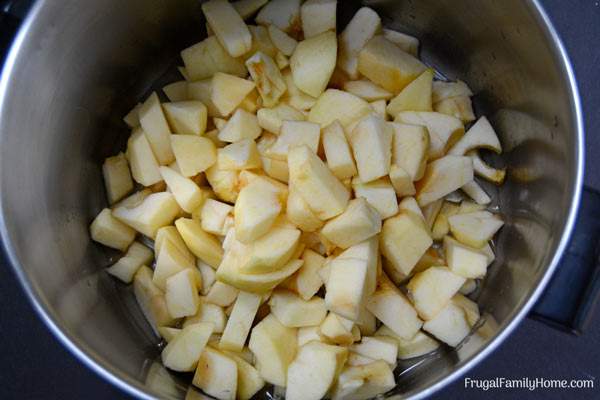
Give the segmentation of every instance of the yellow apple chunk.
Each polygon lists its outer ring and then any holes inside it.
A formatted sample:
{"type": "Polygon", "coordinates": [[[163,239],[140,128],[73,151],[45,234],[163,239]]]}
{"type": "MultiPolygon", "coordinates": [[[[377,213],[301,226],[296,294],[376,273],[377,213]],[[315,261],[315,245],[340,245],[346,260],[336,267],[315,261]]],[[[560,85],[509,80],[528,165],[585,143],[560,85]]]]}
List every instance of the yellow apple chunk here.
{"type": "Polygon", "coordinates": [[[131,283],[133,277],[139,268],[143,265],[149,265],[154,257],[152,250],[138,242],[133,242],[127,250],[126,254],[122,257],[114,264],[105,271],[116,277],[125,283],[131,283]]]}
{"type": "Polygon", "coordinates": [[[163,350],[161,354],[163,365],[172,370],[182,372],[189,372],[195,369],[208,341],[213,331],[213,326],[209,323],[198,323],[183,328],[181,332],[172,339],[163,350]]]}
{"type": "Polygon", "coordinates": [[[364,184],[389,174],[391,162],[391,153],[393,130],[389,124],[380,117],[373,114],[361,120],[348,136],[356,162],[360,179],[364,184]]]}
{"type": "Polygon", "coordinates": [[[217,268],[221,262],[223,255],[223,251],[219,242],[216,238],[203,230],[199,221],[191,219],[181,218],[174,222],[186,245],[193,254],[214,268],[217,268]]]}
{"type": "Polygon", "coordinates": [[[113,215],[118,219],[124,223],[150,238],[154,238],[158,229],[164,226],[170,225],[176,217],[180,214],[181,210],[173,194],[166,192],[160,192],[148,195],[139,205],[132,207],[121,206],[117,207],[113,210],[113,215]]]}
{"type": "Polygon", "coordinates": [[[131,173],[134,180],[144,186],[150,186],[163,180],[159,170],[159,165],[153,153],[149,143],[142,129],[137,127],[132,133],[127,144],[127,151],[126,155],[131,169],[131,173]]]}
{"type": "Polygon", "coordinates": [[[381,218],[378,212],[371,206],[367,202],[364,198],[358,198],[350,201],[345,211],[340,215],[328,221],[323,228],[321,232],[327,239],[339,247],[345,249],[361,242],[377,234],[381,231],[381,218]]]}
{"type": "Polygon", "coordinates": [[[327,86],[336,64],[337,54],[337,38],[334,31],[327,31],[299,42],[295,49],[293,54],[290,59],[290,65],[295,85],[301,90],[311,96],[316,97],[320,96],[327,86]]]}
{"type": "Polygon", "coordinates": [[[473,167],[471,159],[468,157],[449,155],[434,161],[428,164],[423,178],[416,184],[417,194],[416,199],[421,207],[426,206],[438,200],[460,188],[473,180],[473,167]]]}
{"type": "Polygon", "coordinates": [[[395,118],[401,111],[432,111],[432,85],[434,73],[432,69],[428,69],[409,84],[391,101],[387,107],[387,112],[395,118]]]}
{"type": "Polygon", "coordinates": [[[181,174],[186,177],[191,177],[206,170],[216,162],[217,157],[215,145],[211,140],[205,137],[186,135],[171,135],[171,143],[181,174]]]}
{"type": "Polygon", "coordinates": [[[110,209],[106,208],[99,213],[90,226],[90,233],[93,240],[104,245],[118,250],[125,251],[134,240],[136,235],[135,230],[121,221],[112,214],[110,209]]]}
{"type": "Polygon", "coordinates": [[[362,7],[355,14],[339,37],[339,55],[338,66],[343,71],[352,79],[357,79],[359,75],[358,66],[358,57],[360,52],[373,36],[381,31],[381,20],[378,14],[370,8],[366,7],[362,7]]]}
{"type": "Polygon", "coordinates": [[[164,114],[157,94],[153,93],[142,105],[139,112],[140,123],[156,158],[160,165],[167,165],[174,161],[174,157],[169,139],[171,134],[170,129],[164,114]]]}
{"type": "Polygon", "coordinates": [[[200,135],[204,134],[207,124],[207,108],[201,101],[179,101],[178,102],[164,103],[163,108],[168,122],[174,134],[200,135]]]}
{"type": "Polygon", "coordinates": [[[237,391],[238,373],[237,363],[231,358],[219,351],[207,346],[202,352],[198,361],[196,371],[193,378],[192,384],[201,389],[210,396],[220,400],[235,400],[237,391]]]}
{"type": "Polygon", "coordinates": [[[104,181],[108,200],[110,204],[113,204],[121,199],[133,190],[133,184],[127,160],[123,153],[119,153],[118,155],[112,157],[106,158],[102,168],[104,181]]]}
{"type": "Polygon", "coordinates": [[[450,300],[458,291],[465,282],[465,278],[455,274],[446,267],[431,267],[426,270],[415,275],[408,284],[407,288],[413,301],[415,307],[421,317],[426,320],[432,319],[448,304],[450,300]]]}
{"type": "Polygon", "coordinates": [[[238,57],[250,50],[252,43],[252,38],[247,26],[233,6],[226,0],[211,0],[202,4],[202,10],[209,25],[214,32],[218,40],[232,57],[238,57]]]}

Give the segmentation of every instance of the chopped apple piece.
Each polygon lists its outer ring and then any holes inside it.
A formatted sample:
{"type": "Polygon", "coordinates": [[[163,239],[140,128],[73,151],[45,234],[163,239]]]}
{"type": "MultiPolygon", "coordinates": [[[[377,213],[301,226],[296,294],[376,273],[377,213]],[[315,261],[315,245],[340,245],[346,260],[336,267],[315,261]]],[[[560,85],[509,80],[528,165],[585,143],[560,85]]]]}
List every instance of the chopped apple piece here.
{"type": "Polygon", "coordinates": [[[213,331],[213,325],[209,323],[198,323],[183,328],[181,332],[172,339],[163,350],[161,354],[163,365],[172,370],[182,372],[186,372],[193,371],[196,367],[201,356],[205,349],[209,338],[213,331]]]}
{"type": "Polygon", "coordinates": [[[368,79],[394,94],[398,93],[419,76],[422,72],[426,70],[426,66],[413,56],[405,52],[382,36],[376,36],[368,41],[364,48],[360,51],[358,59],[358,71],[368,79]]]}
{"type": "Polygon", "coordinates": [[[315,153],[317,153],[320,141],[320,125],[315,123],[304,121],[283,121],[279,135],[276,141],[266,152],[267,156],[277,160],[286,161],[288,154],[293,147],[306,145],[315,153]]]}
{"type": "Polygon", "coordinates": [[[428,164],[424,177],[417,184],[417,194],[416,199],[421,207],[426,206],[440,199],[449,194],[473,180],[473,166],[470,158],[461,156],[455,156],[449,155],[434,161],[428,164]]]}
{"type": "Polygon", "coordinates": [[[357,198],[349,202],[345,211],[340,215],[328,221],[321,231],[326,238],[337,246],[345,249],[361,242],[377,234],[381,231],[381,218],[377,210],[370,206],[364,198],[357,198]]]}
{"type": "Polygon", "coordinates": [[[317,155],[306,146],[300,146],[291,149],[288,155],[288,161],[290,173],[290,182],[319,218],[324,219],[331,218],[342,213],[345,209],[350,196],[349,192],[331,172],[317,155]]]}
{"type": "Polygon", "coordinates": [[[232,3],[233,6],[241,17],[244,19],[246,19],[250,17],[263,7],[269,0],[239,0],[232,3]]]}
{"type": "Polygon", "coordinates": [[[160,327],[159,326],[158,331],[161,337],[168,343],[174,339],[182,330],[183,329],[168,327],[160,327]]]}
{"type": "Polygon", "coordinates": [[[420,76],[410,83],[391,101],[387,107],[387,112],[395,118],[401,111],[432,111],[432,83],[434,73],[432,69],[426,69],[420,76]]]}
{"type": "Polygon", "coordinates": [[[166,279],[166,289],[165,296],[168,312],[174,318],[179,318],[193,315],[197,312],[199,301],[198,289],[196,283],[196,276],[193,269],[185,269],[166,279]]]}
{"type": "Polygon", "coordinates": [[[178,102],[164,103],[163,108],[168,122],[173,132],[177,134],[197,135],[201,135],[205,133],[207,122],[207,108],[201,101],[180,101],[178,102]]]}
{"type": "Polygon", "coordinates": [[[472,103],[470,98],[466,96],[459,97],[455,97],[447,99],[440,101],[434,105],[434,110],[441,113],[452,116],[459,119],[464,123],[473,122],[476,118],[472,107],[472,103]]]}
{"type": "Polygon", "coordinates": [[[125,251],[135,239],[136,234],[134,229],[113,216],[110,209],[106,208],[99,213],[90,226],[90,233],[93,240],[104,245],[118,250],[125,251]]]}
{"type": "Polygon", "coordinates": [[[473,293],[478,287],[477,281],[473,279],[467,279],[459,291],[460,294],[467,296],[473,293]]]}
{"type": "MultiPolygon", "coordinates": [[[[240,353],[225,351],[225,354],[236,362],[238,370],[237,371],[237,399],[242,400],[249,400],[259,391],[264,387],[265,383],[256,369],[252,366],[251,362],[243,358],[240,353]]],[[[253,357],[251,352],[249,356],[253,357]]]]}
{"type": "MultiPolygon", "coordinates": [[[[375,236],[368,240],[353,246],[347,249],[337,256],[337,260],[348,259],[357,259],[367,261],[367,273],[365,287],[365,296],[369,296],[375,291],[378,272],[378,265],[379,238],[375,236]]],[[[364,306],[360,313],[363,314],[364,306]]]]}
{"type": "Polygon", "coordinates": [[[395,164],[391,164],[389,175],[392,186],[393,186],[396,193],[400,197],[411,196],[415,194],[416,192],[411,176],[402,168],[395,164]]]}
{"type": "Polygon", "coordinates": [[[268,32],[271,40],[276,48],[285,56],[291,56],[293,53],[298,43],[295,39],[289,36],[275,25],[270,25],[268,28],[268,32]]]}
{"type": "Polygon", "coordinates": [[[487,211],[479,211],[470,213],[460,214],[449,217],[448,221],[449,223],[451,232],[458,241],[472,247],[479,248],[483,247],[503,225],[503,221],[497,216],[487,211]]]}
{"type": "Polygon", "coordinates": [[[461,156],[471,150],[478,148],[484,148],[498,153],[502,153],[502,148],[497,136],[493,128],[486,117],[484,116],[477,121],[455,145],[449,150],[448,154],[461,156]]]}
{"type": "Polygon", "coordinates": [[[398,343],[392,339],[380,336],[376,337],[363,337],[360,343],[356,343],[350,346],[349,350],[355,353],[372,359],[373,360],[382,360],[391,365],[395,365],[398,351],[398,343]]]}
{"type": "Polygon", "coordinates": [[[212,286],[216,280],[216,275],[214,270],[212,267],[200,260],[197,260],[197,267],[200,272],[202,279],[202,285],[199,292],[203,295],[207,295],[212,286]]]}
{"type": "Polygon", "coordinates": [[[242,350],[261,302],[261,295],[241,291],[238,295],[231,314],[219,343],[219,348],[238,352],[242,350]]]}
{"type": "Polygon", "coordinates": [[[219,42],[216,36],[210,36],[203,41],[183,50],[181,54],[189,80],[196,81],[212,77],[216,72],[221,72],[238,76],[243,78],[247,73],[243,61],[230,55],[219,42]]]}
{"type": "Polygon", "coordinates": [[[384,89],[377,85],[367,80],[359,80],[357,81],[352,81],[346,82],[343,86],[344,90],[357,96],[367,101],[372,102],[380,100],[387,100],[392,98],[393,94],[384,89]]]}
{"type": "Polygon", "coordinates": [[[311,299],[318,291],[323,284],[323,282],[318,272],[325,262],[325,258],[311,249],[306,249],[303,253],[302,258],[304,263],[300,269],[282,284],[282,287],[292,290],[298,293],[301,298],[307,301],[311,299]]]}
{"type": "Polygon", "coordinates": [[[143,103],[139,103],[134,106],[134,107],[123,119],[123,120],[127,125],[128,127],[132,129],[136,128],[140,126],[139,115],[139,111],[143,103]]]}
{"type": "Polygon", "coordinates": [[[433,84],[433,90],[432,95],[433,99],[433,103],[437,103],[446,99],[451,98],[464,96],[468,97],[473,96],[473,93],[467,85],[462,81],[459,80],[455,82],[435,81],[433,84]]]}
{"type": "Polygon", "coordinates": [[[399,206],[399,210],[402,211],[407,211],[412,213],[424,221],[425,221],[425,218],[418,204],[414,198],[415,197],[406,197],[400,202],[399,206]]]}
{"type": "Polygon", "coordinates": [[[295,328],[299,327],[316,326],[320,325],[325,318],[327,313],[324,300],[319,297],[314,297],[309,300],[304,300],[292,292],[279,289],[274,291],[269,301],[269,305],[272,313],[284,326],[295,328]]]}
{"type": "Polygon", "coordinates": [[[287,200],[286,213],[289,220],[305,232],[314,232],[323,226],[324,222],[317,217],[310,208],[308,204],[290,184],[290,192],[287,200]]]}
{"type": "Polygon", "coordinates": [[[390,329],[386,326],[382,326],[375,334],[375,336],[382,336],[394,339],[398,345],[398,352],[397,357],[402,360],[418,357],[432,352],[438,349],[440,345],[437,341],[421,331],[418,332],[413,338],[406,340],[398,336],[390,329]]]}
{"type": "Polygon", "coordinates": [[[362,119],[349,135],[349,140],[351,144],[356,162],[360,179],[364,184],[384,176],[389,173],[391,161],[391,150],[393,130],[389,124],[380,117],[373,114],[362,119]]]}
{"type": "Polygon", "coordinates": [[[144,186],[150,186],[162,180],[158,163],[153,153],[145,134],[141,128],[136,128],[132,133],[127,144],[127,151],[126,155],[130,166],[133,179],[144,186]]]}
{"type": "Polygon", "coordinates": [[[255,87],[255,83],[251,81],[232,75],[218,72],[212,77],[212,83],[211,100],[216,108],[222,116],[228,116],[238,107],[245,98],[255,87]]]}
{"type": "MultiPolygon", "coordinates": [[[[188,83],[188,96],[190,100],[194,100],[201,101],[207,107],[207,111],[208,117],[223,117],[223,115],[216,106],[212,99],[213,85],[213,79],[210,78],[202,80],[188,83]]],[[[210,137],[209,134],[211,131],[205,133],[205,136],[210,137]]]]}
{"type": "Polygon", "coordinates": [[[360,52],[373,36],[381,31],[381,20],[378,14],[370,8],[363,7],[358,10],[339,37],[340,55],[338,65],[351,79],[355,79],[359,77],[358,64],[358,57],[360,52]]]}
{"type": "Polygon", "coordinates": [[[180,207],[186,212],[190,213],[197,209],[201,205],[204,200],[202,192],[198,186],[190,179],[183,176],[169,167],[160,167],[160,171],[169,189],[175,198],[180,207]]]}
{"type": "Polygon", "coordinates": [[[257,180],[269,185],[278,196],[280,201],[283,203],[287,202],[288,189],[287,185],[281,183],[264,175],[257,174],[247,170],[245,170],[240,172],[239,177],[239,186],[241,189],[257,180]]]}
{"type": "Polygon", "coordinates": [[[157,94],[153,93],[143,104],[139,111],[140,123],[156,158],[159,164],[163,165],[167,165],[175,160],[169,139],[171,134],[170,129],[164,114],[157,94]]]}
{"type": "Polygon", "coordinates": [[[366,305],[367,309],[372,313],[398,336],[407,340],[411,338],[418,332],[422,325],[422,322],[417,315],[417,313],[410,302],[398,288],[383,274],[380,279],[375,293],[367,300],[366,305]]]}
{"type": "Polygon", "coordinates": [[[480,314],[478,305],[473,301],[459,293],[458,293],[452,298],[451,302],[461,308],[462,308],[465,313],[465,316],[470,327],[472,327],[476,325],[480,318],[480,314]]]}
{"type": "Polygon", "coordinates": [[[404,51],[416,57],[418,56],[419,40],[416,38],[401,32],[383,28],[383,35],[385,38],[399,47],[404,51]]]}
{"type": "Polygon", "coordinates": [[[309,38],[330,30],[335,32],[336,28],[336,12],[337,0],[307,0],[302,6],[300,12],[301,12],[302,28],[305,38],[309,38]]]}
{"type": "Polygon", "coordinates": [[[355,353],[350,351],[348,354],[348,358],[346,364],[346,366],[359,366],[369,364],[375,361],[374,359],[355,353]]]}
{"type": "Polygon", "coordinates": [[[221,170],[237,170],[261,168],[262,162],[255,142],[251,139],[244,139],[217,150],[217,162],[221,170]]]}
{"type": "Polygon", "coordinates": [[[329,125],[337,119],[345,129],[353,123],[373,112],[368,102],[350,93],[335,89],[328,89],[318,97],[317,101],[310,111],[308,118],[309,121],[319,123],[323,127],[329,125]]]}
{"type": "Polygon", "coordinates": [[[477,151],[474,150],[467,153],[467,155],[472,159],[474,171],[476,175],[496,184],[499,185],[503,183],[506,175],[506,168],[498,169],[490,166],[480,158],[480,156],[477,151]]]}
{"type": "Polygon", "coordinates": [[[324,398],[334,383],[344,364],[348,356],[348,351],[346,348],[313,341],[304,345],[298,349],[297,355],[293,362],[289,365],[287,377],[287,385],[285,394],[285,398],[289,400],[318,400],[324,398]]]}
{"type": "Polygon", "coordinates": [[[275,25],[280,29],[288,33],[296,33],[300,28],[300,0],[278,0],[267,3],[260,11],[256,17],[256,22],[262,25],[275,25]]]}
{"type": "Polygon", "coordinates": [[[194,255],[214,268],[217,268],[221,262],[223,255],[223,251],[219,242],[216,238],[203,230],[199,221],[191,219],[181,218],[175,221],[175,224],[186,245],[194,255]]]}
{"type": "Polygon", "coordinates": [[[284,121],[303,121],[307,118],[300,111],[290,106],[284,104],[280,104],[273,108],[262,108],[258,110],[257,115],[259,126],[268,131],[277,135],[279,134],[284,121]]]}
{"type": "Polygon", "coordinates": [[[253,55],[257,52],[261,52],[267,55],[272,58],[275,58],[278,51],[273,42],[266,27],[262,26],[249,25],[248,27],[252,36],[252,46],[250,50],[244,55],[244,59],[246,59],[253,55]]]}
{"type": "Polygon", "coordinates": [[[178,81],[167,85],[163,87],[163,91],[167,97],[171,102],[183,102],[188,100],[188,82],[184,80],[182,81],[178,81]]]}
{"type": "Polygon", "coordinates": [[[362,183],[356,176],[351,183],[356,197],[364,197],[370,205],[378,211],[382,219],[384,220],[394,215],[398,212],[398,204],[395,191],[388,177],[383,178],[367,183],[362,183]]]}
{"type": "Polygon", "coordinates": [[[255,357],[255,365],[263,379],[272,384],[280,386],[286,386],[288,368],[296,356],[297,344],[296,329],[286,327],[280,323],[274,315],[270,314],[252,329],[249,346],[255,357]]]}
{"type": "Polygon", "coordinates": [[[312,341],[321,341],[321,337],[319,333],[319,327],[303,327],[298,329],[297,334],[297,346],[301,346],[312,341]]]}
{"type": "Polygon", "coordinates": [[[408,284],[407,288],[412,298],[415,307],[422,318],[429,320],[433,318],[447,305],[450,300],[459,290],[466,280],[465,278],[455,274],[446,267],[432,267],[415,275],[408,284]]]}
{"type": "Polygon", "coordinates": [[[202,10],[209,25],[219,41],[222,45],[232,57],[238,57],[249,51],[252,45],[252,38],[248,29],[241,17],[232,5],[226,0],[211,0],[202,4],[202,10]]]}
{"type": "Polygon", "coordinates": [[[294,227],[280,226],[276,225],[267,233],[247,246],[245,253],[241,255],[239,267],[242,272],[246,274],[261,274],[274,272],[285,266],[294,254],[299,242],[301,232],[294,227]]]}
{"type": "Polygon", "coordinates": [[[385,221],[383,225],[380,244],[382,253],[390,262],[396,270],[408,275],[425,252],[433,243],[429,231],[422,220],[413,213],[404,211],[401,211],[398,215],[385,221]]]}
{"type": "Polygon", "coordinates": [[[127,250],[126,254],[122,257],[114,264],[105,271],[118,278],[125,283],[131,283],[133,277],[139,268],[143,265],[149,265],[154,257],[152,250],[137,242],[133,242],[127,250]]]}
{"type": "Polygon", "coordinates": [[[186,177],[191,177],[206,170],[216,162],[217,157],[215,144],[210,139],[203,137],[184,135],[171,135],[171,143],[179,169],[182,175],[186,177]]]}
{"type": "Polygon", "coordinates": [[[375,114],[379,115],[381,117],[386,121],[390,120],[389,116],[386,111],[386,101],[384,100],[378,100],[369,103],[371,106],[375,114]]]}
{"type": "Polygon", "coordinates": [[[304,92],[314,97],[319,97],[325,89],[330,79],[336,64],[337,54],[337,38],[334,31],[327,31],[317,35],[306,39],[298,43],[290,60],[290,65],[295,85],[304,92]]]}
{"type": "Polygon", "coordinates": [[[155,333],[159,327],[172,325],[174,321],[168,312],[164,295],[162,291],[152,282],[152,270],[146,266],[141,266],[134,276],[133,283],[133,289],[136,301],[147,321],[155,333]]]}
{"type": "Polygon", "coordinates": [[[335,314],[336,313],[330,312],[319,327],[319,333],[326,341],[346,346],[351,345],[354,341],[354,337],[351,332],[354,325],[353,322],[335,314]]]}
{"type": "Polygon", "coordinates": [[[113,215],[118,219],[143,234],[150,238],[154,238],[158,229],[164,226],[171,224],[176,217],[180,214],[181,210],[172,194],[165,192],[149,194],[139,205],[132,207],[121,206],[117,207],[113,210],[113,215]]]}
{"type": "Polygon", "coordinates": [[[445,200],[435,220],[434,224],[432,228],[432,236],[434,240],[441,240],[448,234],[449,230],[448,218],[453,215],[459,213],[460,207],[456,204],[446,201],[445,200]]]}
{"type": "Polygon", "coordinates": [[[195,270],[193,261],[186,257],[185,253],[182,253],[173,242],[166,238],[161,244],[160,252],[157,256],[156,264],[153,279],[154,284],[158,287],[163,290],[166,288],[166,283],[168,278],[186,269],[195,270]]]}
{"type": "Polygon", "coordinates": [[[106,191],[109,203],[112,204],[120,200],[130,192],[133,190],[133,184],[127,160],[123,153],[120,153],[113,157],[106,158],[102,168],[105,186],[106,191]]]}
{"type": "Polygon", "coordinates": [[[464,134],[464,127],[462,123],[459,119],[444,114],[433,112],[423,112],[401,111],[396,117],[394,121],[409,124],[426,126],[430,136],[429,145],[429,151],[428,155],[430,159],[438,158],[443,156],[448,148],[452,147],[464,134]]]}
{"type": "Polygon", "coordinates": [[[411,125],[399,123],[391,123],[393,130],[392,163],[403,169],[410,176],[412,181],[418,181],[424,176],[427,160],[430,140],[428,130],[423,126],[411,125]]]}
{"type": "Polygon", "coordinates": [[[474,200],[477,204],[484,205],[491,203],[491,199],[484,189],[474,180],[472,180],[461,187],[461,190],[474,200]]]}
{"type": "Polygon", "coordinates": [[[277,65],[273,59],[266,54],[261,52],[257,52],[246,61],[246,66],[249,71],[252,78],[256,84],[257,89],[261,96],[264,107],[272,107],[276,106],[280,99],[287,89],[287,86],[277,65]]]}
{"type": "Polygon", "coordinates": [[[224,170],[220,169],[218,165],[214,165],[206,171],[207,179],[215,193],[220,199],[231,203],[235,202],[239,193],[238,183],[239,185],[238,176],[238,171],[224,170]]]}
{"type": "Polygon", "coordinates": [[[326,286],[325,302],[328,309],[340,315],[353,321],[358,319],[366,290],[365,290],[368,279],[368,262],[365,260],[349,258],[335,259],[329,263],[331,270],[326,286]]]}
{"type": "Polygon", "coordinates": [[[302,91],[295,85],[293,77],[291,70],[286,68],[282,73],[287,86],[287,94],[283,97],[283,101],[292,107],[298,110],[310,110],[315,104],[317,100],[316,98],[307,94],[302,91]]]}
{"type": "Polygon", "coordinates": [[[262,130],[255,115],[242,109],[237,109],[230,119],[226,123],[220,131],[219,134],[219,139],[226,142],[237,142],[246,139],[253,140],[260,136],[262,130]]]}
{"type": "Polygon", "coordinates": [[[443,309],[438,312],[434,318],[428,321],[423,325],[423,329],[445,343],[453,347],[458,346],[469,333],[471,329],[468,323],[464,310],[453,302],[449,302],[443,309]]]}
{"type": "Polygon", "coordinates": [[[191,254],[177,230],[176,227],[171,225],[172,226],[165,226],[159,229],[154,240],[154,250],[156,258],[159,257],[161,248],[163,243],[168,240],[176,247],[179,252],[183,255],[191,262],[195,262],[195,257],[191,254]]]}
{"type": "Polygon", "coordinates": [[[376,397],[394,388],[396,384],[392,369],[385,361],[378,360],[369,364],[358,366],[353,366],[345,367],[340,374],[336,385],[332,392],[331,396],[332,400],[368,399],[376,397]]]}
{"type": "Polygon", "coordinates": [[[205,298],[199,302],[198,310],[196,314],[185,318],[182,326],[186,327],[193,324],[200,323],[210,323],[214,326],[213,333],[216,334],[220,334],[224,330],[227,318],[222,307],[208,302],[207,302],[205,298]]]}
{"type": "Polygon", "coordinates": [[[281,211],[281,205],[278,194],[271,185],[259,180],[250,183],[241,190],[235,205],[235,219],[236,239],[244,243],[248,244],[264,235],[271,229],[276,218],[281,211]]]}
{"type": "Polygon", "coordinates": [[[332,123],[323,129],[323,146],[325,153],[328,167],[338,179],[343,179],[350,178],[357,174],[357,171],[351,150],[349,145],[342,125],[337,120],[332,123]]]}
{"type": "Polygon", "coordinates": [[[238,369],[237,364],[233,359],[218,351],[210,347],[205,347],[200,356],[197,368],[192,381],[193,385],[201,389],[210,396],[220,400],[232,400],[236,399],[238,376],[238,369]]]}
{"type": "Polygon", "coordinates": [[[206,301],[217,305],[222,307],[226,307],[232,304],[236,299],[239,293],[238,289],[223,282],[217,281],[213,286],[207,295],[205,299],[206,301]]]}
{"type": "Polygon", "coordinates": [[[227,217],[230,215],[234,208],[231,205],[211,199],[207,199],[203,205],[200,218],[202,229],[207,232],[217,235],[225,235],[226,231],[226,227],[225,225],[227,217]]]}

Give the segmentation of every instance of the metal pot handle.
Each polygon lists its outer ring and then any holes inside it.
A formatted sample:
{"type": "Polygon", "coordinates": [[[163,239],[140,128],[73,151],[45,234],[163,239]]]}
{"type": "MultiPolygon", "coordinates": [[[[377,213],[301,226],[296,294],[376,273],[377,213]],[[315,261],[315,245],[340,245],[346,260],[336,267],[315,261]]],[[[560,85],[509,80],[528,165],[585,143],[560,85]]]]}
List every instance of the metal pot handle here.
{"type": "Polygon", "coordinates": [[[578,216],[571,241],[559,265],[545,291],[529,316],[540,320],[556,328],[578,335],[583,332],[590,318],[600,291],[600,192],[588,187],[584,187],[578,216]]]}

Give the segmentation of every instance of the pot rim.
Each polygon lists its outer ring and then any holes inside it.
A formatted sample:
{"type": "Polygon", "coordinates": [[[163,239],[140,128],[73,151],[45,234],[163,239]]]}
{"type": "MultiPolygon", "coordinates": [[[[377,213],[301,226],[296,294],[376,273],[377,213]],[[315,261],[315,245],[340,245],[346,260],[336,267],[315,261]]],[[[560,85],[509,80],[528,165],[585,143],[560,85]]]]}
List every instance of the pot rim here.
{"type": "MultiPolygon", "coordinates": [[[[461,366],[428,387],[416,393],[407,393],[409,399],[422,399],[428,397],[464,375],[495,350],[513,332],[541,295],[552,276],[570,240],[577,216],[583,183],[584,167],[584,148],[585,138],[582,107],[575,75],[569,57],[563,44],[548,15],[538,0],[528,0],[528,6],[543,32],[547,40],[551,44],[555,59],[560,65],[570,93],[571,112],[574,117],[574,123],[571,129],[576,135],[574,150],[575,155],[575,170],[571,193],[571,202],[560,240],[544,274],[527,300],[509,318],[510,322],[500,329],[496,335],[484,348],[467,360],[461,366]]],[[[0,234],[5,254],[20,284],[37,314],[57,339],[80,361],[102,378],[130,395],[144,399],[155,399],[146,386],[116,370],[99,355],[81,341],[64,331],[56,315],[38,296],[26,272],[22,269],[12,244],[3,214],[0,212],[0,234]]],[[[0,111],[2,110],[8,85],[21,47],[28,33],[43,5],[44,1],[38,0],[33,4],[12,43],[0,75],[0,111]]],[[[5,210],[0,192],[0,210],[5,210]]]]}

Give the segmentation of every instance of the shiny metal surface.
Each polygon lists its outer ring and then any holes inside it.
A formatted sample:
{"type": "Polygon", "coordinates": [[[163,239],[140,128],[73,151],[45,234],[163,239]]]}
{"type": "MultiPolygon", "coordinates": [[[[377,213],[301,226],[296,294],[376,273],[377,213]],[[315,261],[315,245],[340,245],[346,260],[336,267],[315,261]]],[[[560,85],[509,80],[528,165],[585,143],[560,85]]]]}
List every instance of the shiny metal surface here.
{"type": "MultiPolygon", "coordinates": [[[[41,316],[61,341],[88,366],[129,393],[142,398],[184,398],[186,385],[153,362],[159,353],[155,339],[142,318],[128,289],[102,274],[102,268],[110,263],[111,255],[88,241],[88,224],[105,203],[99,166],[103,158],[121,146],[128,133],[119,118],[128,110],[169,67],[178,50],[200,39],[203,27],[196,0],[64,1],[39,0],[19,33],[4,68],[0,84],[0,228],[6,249],[19,278],[41,316]]],[[[398,387],[389,396],[422,398],[443,387],[487,355],[511,332],[540,294],[568,241],[579,199],[583,167],[583,128],[575,79],[563,47],[540,6],[534,1],[425,0],[419,1],[368,0],[362,2],[380,11],[386,25],[412,33],[422,39],[423,58],[450,78],[465,79],[475,92],[477,110],[492,117],[506,151],[501,161],[509,166],[508,182],[498,191],[499,206],[507,221],[497,242],[498,258],[479,294],[480,305],[497,319],[501,328],[491,341],[425,359],[398,377],[398,387]]],[[[342,21],[353,14],[359,2],[340,2],[342,21]]]]}

